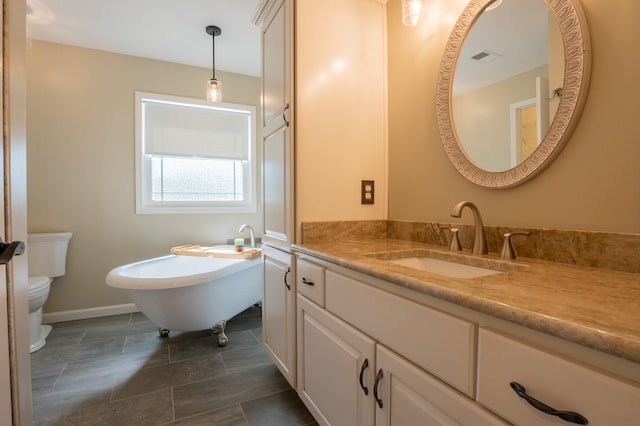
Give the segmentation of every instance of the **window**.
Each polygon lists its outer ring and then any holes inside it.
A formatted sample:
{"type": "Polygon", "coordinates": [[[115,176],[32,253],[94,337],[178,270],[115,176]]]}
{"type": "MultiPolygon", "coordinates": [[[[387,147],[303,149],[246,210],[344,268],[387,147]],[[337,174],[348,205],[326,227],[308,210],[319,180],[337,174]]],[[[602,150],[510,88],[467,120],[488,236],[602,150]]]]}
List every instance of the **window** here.
{"type": "Polygon", "coordinates": [[[231,213],[256,211],[255,106],[224,103],[212,103],[202,100],[136,92],[136,213],[199,213],[222,212],[231,213]]]}

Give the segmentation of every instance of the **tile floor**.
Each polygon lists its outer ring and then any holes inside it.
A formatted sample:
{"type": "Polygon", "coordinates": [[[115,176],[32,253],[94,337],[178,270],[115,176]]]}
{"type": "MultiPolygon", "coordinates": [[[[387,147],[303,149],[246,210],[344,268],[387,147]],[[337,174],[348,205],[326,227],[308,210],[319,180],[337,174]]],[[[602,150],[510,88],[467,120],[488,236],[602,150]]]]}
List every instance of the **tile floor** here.
{"type": "Polygon", "coordinates": [[[252,307],[228,322],[226,332],[230,343],[225,347],[218,347],[216,338],[208,330],[184,333],[173,332],[166,338],[159,337],[157,327],[140,313],[66,322],[55,324],[44,348],[31,355],[34,422],[35,426],[52,425],[235,425],[263,426],[318,425],[264,351],[261,342],[261,315],[259,307],[252,307]]]}

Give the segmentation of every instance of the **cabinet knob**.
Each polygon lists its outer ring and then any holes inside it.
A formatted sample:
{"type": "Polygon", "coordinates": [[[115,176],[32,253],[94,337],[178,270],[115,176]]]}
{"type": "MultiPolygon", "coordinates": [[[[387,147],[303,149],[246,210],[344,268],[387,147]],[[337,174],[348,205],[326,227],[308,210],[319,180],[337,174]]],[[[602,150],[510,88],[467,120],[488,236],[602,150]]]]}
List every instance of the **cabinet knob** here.
{"type": "Polygon", "coordinates": [[[381,381],[383,377],[383,370],[379,369],[378,373],[377,373],[374,385],[374,398],[379,407],[379,408],[383,408],[383,402],[381,398],[379,398],[378,394],[378,390],[379,384],[381,381]]]}
{"type": "Polygon", "coordinates": [[[287,277],[291,270],[290,266],[289,268],[288,266],[286,270],[285,269],[284,280],[283,278],[284,283],[288,290],[291,290],[291,288],[287,281],[287,277]]]}
{"type": "Polygon", "coordinates": [[[310,286],[314,286],[316,284],[312,281],[308,281],[305,277],[302,277],[301,281],[302,283],[310,286]]]}
{"type": "Polygon", "coordinates": [[[535,399],[527,394],[525,388],[517,382],[511,382],[510,385],[517,395],[524,399],[532,406],[543,413],[556,416],[565,421],[571,423],[586,425],[588,424],[588,420],[580,414],[569,411],[559,411],[535,399]]]}
{"type": "Polygon", "coordinates": [[[369,388],[364,385],[364,373],[367,368],[368,368],[369,364],[368,360],[366,357],[361,367],[359,378],[359,382],[362,389],[365,395],[368,395],[369,390],[367,389],[369,388]]]}

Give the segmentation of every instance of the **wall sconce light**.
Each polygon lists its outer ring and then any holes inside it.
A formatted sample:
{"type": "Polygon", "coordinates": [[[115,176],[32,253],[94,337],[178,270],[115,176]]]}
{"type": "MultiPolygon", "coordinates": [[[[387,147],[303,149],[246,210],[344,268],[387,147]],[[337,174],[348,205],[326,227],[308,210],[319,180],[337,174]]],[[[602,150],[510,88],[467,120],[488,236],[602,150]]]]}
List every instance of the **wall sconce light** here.
{"type": "Polygon", "coordinates": [[[222,83],[215,78],[215,36],[219,36],[221,33],[221,29],[216,26],[211,25],[206,27],[206,32],[212,36],[212,78],[207,81],[207,100],[213,102],[222,102],[222,83]]]}
{"type": "Polygon", "coordinates": [[[416,26],[420,17],[423,7],[422,0],[402,0],[402,21],[404,25],[409,26],[416,26]]]}

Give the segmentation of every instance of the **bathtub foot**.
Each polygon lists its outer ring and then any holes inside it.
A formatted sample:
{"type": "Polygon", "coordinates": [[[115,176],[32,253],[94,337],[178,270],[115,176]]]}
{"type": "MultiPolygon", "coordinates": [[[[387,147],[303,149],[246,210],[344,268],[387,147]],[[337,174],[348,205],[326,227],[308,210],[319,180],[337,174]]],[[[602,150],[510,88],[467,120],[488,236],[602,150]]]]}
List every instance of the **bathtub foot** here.
{"type": "Polygon", "coordinates": [[[212,328],[212,332],[217,335],[218,345],[218,346],[223,347],[227,345],[228,343],[228,339],[224,332],[227,320],[223,320],[218,323],[212,328]]]}
{"type": "Polygon", "coordinates": [[[159,328],[158,332],[159,332],[160,337],[168,337],[170,332],[170,330],[162,328],[159,328]]]}

